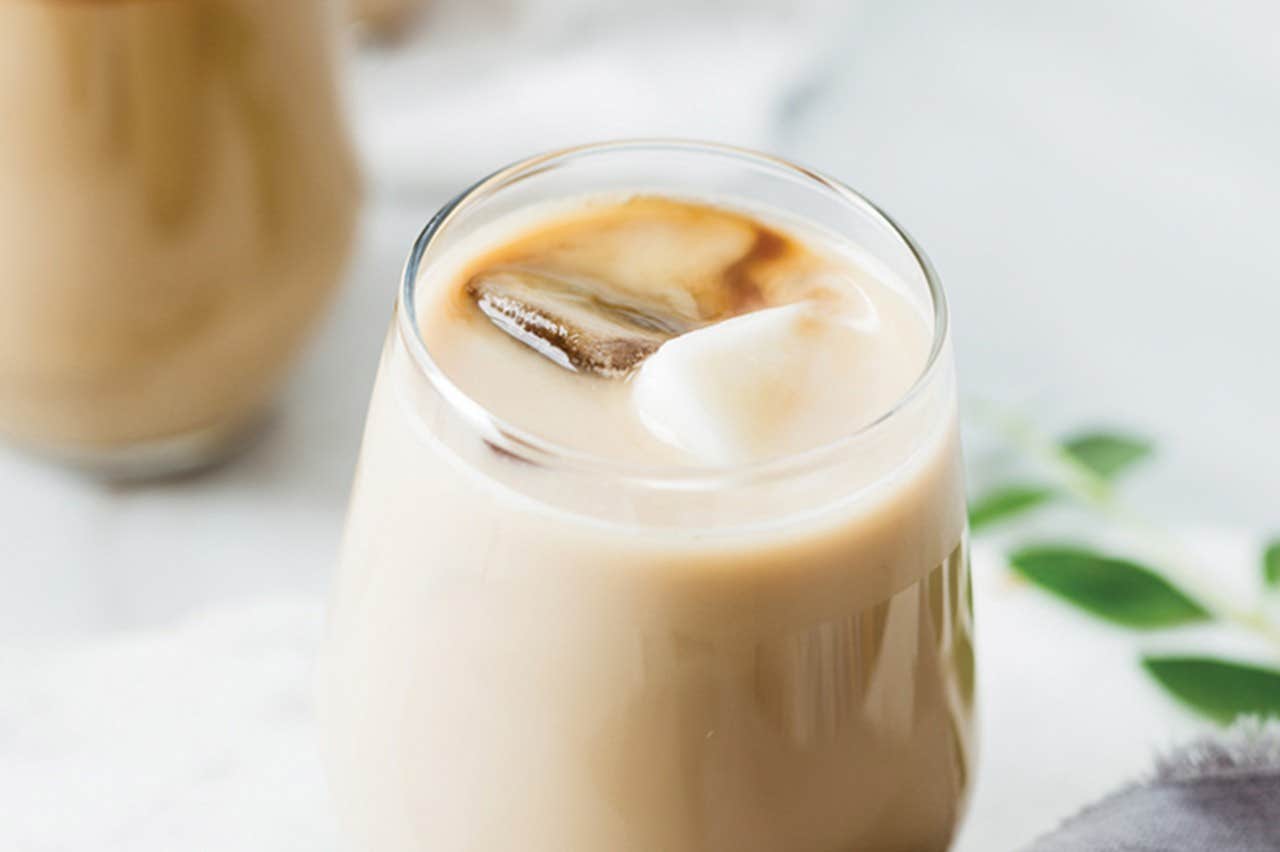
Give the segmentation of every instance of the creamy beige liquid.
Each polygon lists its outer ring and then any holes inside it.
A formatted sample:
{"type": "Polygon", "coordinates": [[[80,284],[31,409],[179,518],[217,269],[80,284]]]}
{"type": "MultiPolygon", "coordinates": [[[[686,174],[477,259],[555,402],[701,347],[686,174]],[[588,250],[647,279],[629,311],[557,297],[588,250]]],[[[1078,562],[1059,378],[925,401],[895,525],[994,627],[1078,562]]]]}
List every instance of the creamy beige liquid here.
{"type": "MultiPolygon", "coordinates": [[[[940,852],[949,844],[969,782],[973,691],[972,621],[949,354],[912,401],[853,445],[824,451],[812,466],[780,478],[666,489],[520,454],[475,429],[427,378],[398,329],[393,329],[374,391],[337,584],[323,672],[323,716],[332,787],[354,848],[371,852],[601,852],[940,852]]],[[[878,419],[897,404],[926,366],[932,337],[929,316],[870,263],[802,224],[712,206],[643,197],[590,199],[513,214],[463,240],[425,266],[417,287],[421,336],[436,365],[462,392],[514,426],[617,467],[722,475],[831,442],[878,419]],[[606,376],[567,367],[500,328],[480,307],[476,282],[513,269],[606,288],[608,304],[649,312],[684,330],[623,374],[606,376]],[[777,310],[817,305],[796,324],[777,310]],[[752,393],[751,376],[769,384],[767,393],[752,393]],[[665,393],[686,382],[694,396],[665,393]]]]}
{"type": "Polygon", "coordinates": [[[356,213],[357,182],[334,86],[333,10],[324,0],[5,0],[0,3],[0,114],[7,117],[0,138],[0,304],[0,432],[27,445],[82,458],[195,433],[233,432],[263,405],[312,326],[341,274],[356,213]]]}

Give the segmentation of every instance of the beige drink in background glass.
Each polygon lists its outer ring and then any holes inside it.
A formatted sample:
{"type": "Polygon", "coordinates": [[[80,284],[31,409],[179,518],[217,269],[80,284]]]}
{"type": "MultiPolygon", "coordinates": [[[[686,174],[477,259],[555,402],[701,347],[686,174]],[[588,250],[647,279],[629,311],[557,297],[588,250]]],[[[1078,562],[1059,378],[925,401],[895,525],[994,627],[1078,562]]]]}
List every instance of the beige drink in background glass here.
{"type": "Polygon", "coordinates": [[[243,435],[273,393],[340,278],[353,226],[359,188],[335,87],[335,8],[326,0],[0,0],[0,266],[0,434],[23,446],[109,474],[131,476],[167,473],[208,463],[243,435]]]}
{"type": "Polygon", "coordinates": [[[322,718],[331,785],[352,848],[368,852],[507,852],[941,852],[960,819],[972,770],[974,659],[953,369],[942,292],[920,251],[890,220],[850,189],[777,159],[716,145],[624,141],[528,159],[481,181],[438,213],[413,248],[374,390],[336,585],[321,675],[322,718]]]}

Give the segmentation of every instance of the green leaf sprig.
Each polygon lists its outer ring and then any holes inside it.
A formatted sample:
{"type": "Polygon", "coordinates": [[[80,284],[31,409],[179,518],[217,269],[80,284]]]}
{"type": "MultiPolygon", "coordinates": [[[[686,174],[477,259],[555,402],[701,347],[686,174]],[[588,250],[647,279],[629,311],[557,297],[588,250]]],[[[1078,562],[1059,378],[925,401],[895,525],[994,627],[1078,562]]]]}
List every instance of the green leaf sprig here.
{"type": "Polygon", "coordinates": [[[1280,671],[1239,663],[1210,658],[1173,656],[1148,656],[1143,659],[1143,666],[1165,689],[1192,709],[1224,725],[1241,715],[1274,716],[1280,706],[1280,671]]]}
{"type": "Polygon", "coordinates": [[[1264,552],[1263,563],[1264,582],[1270,588],[1280,588],[1280,537],[1268,544],[1264,552]]]}
{"type": "MultiPolygon", "coordinates": [[[[1010,569],[1033,585],[1094,616],[1126,629],[1145,630],[1176,628],[1197,623],[1222,622],[1261,637],[1280,648],[1280,626],[1269,619],[1262,607],[1243,611],[1215,598],[1205,584],[1194,582],[1201,572],[1187,569],[1176,547],[1118,503],[1116,492],[1120,477],[1154,455],[1153,443],[1135,435],[1108,431],[1089,431],[1056,442],[1040,433],[1028,423],[1005,415],[991,418],[1016,447],[1038,459],[1051,481],[1005,483],[977,497],[970,504],[970,526],[976,535],[1023,517],[1056,502],[1071,501],[1094,511],[1106,520],[1144,530],[1165,554],[1161,569],[1077,544],[1025,543],[1008,555],[1010,569]]],[[[1242,715],[1280,717],[1280,670],[1232,660],[1195,656],[1147,656],[1142,657],[1142,668],[1169,694],[1206,718],[1225,724],[1242,715]]],[[[1280,594],[1280,536],[1265,548],[1261,560],[1260,585],[1280,594]]]]}
{"type": "Polygon", "coordinates": [[[971,529],[978,530],[1031,511],[1053,500],[1057,495],[1051,487],[1034,484],[1013,484],[994,490],[971,502],[969,509],[969,521],[971,529]]]}
{"type": "Polygon", "coordinates": [[[1111,480],[1127,469],[1152,455],[1153,445],[1148,441],[1129,435],[1099,432],[1092,432],[1079,435],[1064,442],[1063,450],[1066,455],[1101,478],[1111,480]]]}
{"type": "Polygon", "coordinates": [[[1122,626],[1137,629],[1153,629],[1173,627],[1212,618],[1205,607],[1160,576],[1156,571],[1128,560],[1111,558],[1080,547],[1039,545],[1021,548],[1009,557],[1010,564],[1019,574],[1036,585],[1097,616],[1122,626]]]}

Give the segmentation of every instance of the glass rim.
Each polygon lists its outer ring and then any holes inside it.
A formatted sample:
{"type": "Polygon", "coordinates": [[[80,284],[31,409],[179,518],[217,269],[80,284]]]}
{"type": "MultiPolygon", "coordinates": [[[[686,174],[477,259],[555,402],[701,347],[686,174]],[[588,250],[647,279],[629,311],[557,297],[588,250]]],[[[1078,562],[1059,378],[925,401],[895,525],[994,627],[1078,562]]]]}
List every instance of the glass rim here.
{"type": "Polygon", "coordinates": [[[808,471],[884,426],[922,394],[937,372],[949,333],[949,312],[941,283],[928,257],[912,237],[876,204],[837,179],[777,156],[730,144],[673,138],[632,138],[590,143],[541,153],[513,162],[476,181],[443,205],[429,220],[416,239],[403,268],[396,308],[398,332],[417,366],[443,399],[499,451],[541,467],[596,475],[649,486],[691,490],[714,489],[794,476],[808,471]],[[885,227],[906,248],[924,278],[933,311],[933,338],[926,361],[909,387],[889,408],[870,422],[813,448],[728,468],[636,464],[611,459],[558,444],[500,418],[460,388],[433,359],[420,330],[415,291],[422,262],[440,234],[457,214],[494,193],[516,176],[534,174],[561,163],[595,155],[664,152],[724,157],[783,171],[865,213],[885,227]]]}

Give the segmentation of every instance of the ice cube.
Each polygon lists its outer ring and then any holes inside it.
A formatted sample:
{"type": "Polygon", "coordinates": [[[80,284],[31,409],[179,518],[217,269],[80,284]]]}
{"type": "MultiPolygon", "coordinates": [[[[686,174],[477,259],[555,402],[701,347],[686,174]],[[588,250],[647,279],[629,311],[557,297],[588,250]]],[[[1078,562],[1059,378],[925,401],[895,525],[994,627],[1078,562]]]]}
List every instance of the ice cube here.
{"type": "Polygon", "coordinates": [[[481,312],[502,331],[566,369],[611,378],[625,376],[668,339],[688,329],[689,324],[678,316],[624,297],[610,298],[607,284],[536,270],[509,268],[480,273],[468,283],[467,290],[481,312]]]}
{"type": "Polygon", "coordinates": [[[707,464],[726,465],[748,462],[819,446],[851,428],[858,406],[858,388],[847,380],[866,345],[866,335],[829,303],[803,302],[745,314],[671,339],[646,359],[632,380],[633,401],[642,422],[657,437],[685,450],[707,464]]]}
{"type": "Polygon", "coordinates": [[[724,273],[751,256],[762,240],[762,227],[741,215],[721,209],[651,197],[636,197],[562,233],[556,244],[543,252],[541,259],[559,269],[566,269],[607,280],[613,290],[664,307],[669,311],[695,319],[719,318],[734,312],[736,293],[724,282],[724,273]]]}

